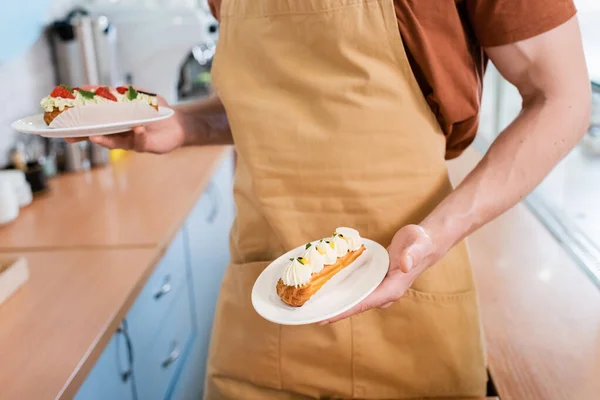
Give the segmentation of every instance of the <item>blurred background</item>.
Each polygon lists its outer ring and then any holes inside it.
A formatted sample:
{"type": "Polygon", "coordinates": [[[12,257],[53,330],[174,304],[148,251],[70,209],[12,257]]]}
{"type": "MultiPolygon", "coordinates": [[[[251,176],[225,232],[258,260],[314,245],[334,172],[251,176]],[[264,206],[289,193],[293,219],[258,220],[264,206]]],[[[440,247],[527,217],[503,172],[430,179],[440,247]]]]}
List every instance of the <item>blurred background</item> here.
{"type": "MultiPolygon", "coordinates": [[[[591,125],[587,134],[578,147],[561,162],[525,202],[529,207],[564,246],[597,284],[600,285],[600,0],[575,0],[582,32],[584,46],[593,92],[593,108],[591,125]]],[[[494,139],[519,113],[521,105],[521,98],[516,88],[504,80],[492,64],[485,77],[480,131],[475,145],[480,151],[485,151],[494,139]]]]}

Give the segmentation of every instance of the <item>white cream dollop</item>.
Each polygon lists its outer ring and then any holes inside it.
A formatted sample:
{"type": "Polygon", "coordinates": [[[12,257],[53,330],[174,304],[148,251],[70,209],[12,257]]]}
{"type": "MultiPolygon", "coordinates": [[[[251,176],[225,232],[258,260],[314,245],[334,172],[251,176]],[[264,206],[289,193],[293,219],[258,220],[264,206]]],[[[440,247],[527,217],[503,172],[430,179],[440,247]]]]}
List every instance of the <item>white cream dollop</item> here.
{"type": "Polygon", "coordinates": [[[343,257],[347,254],[349,250],[349,246],[348,243],[343,237],[336,233],[336,234],[333,235],[332,239],[334,242],[337,257],[343,257]]]}
{"type": "Polygon", "coordinates": [[[317,250],[316,243],[310,243],[306,245],[306,249],[304,254],[303,259],[307,260],[313,274],[321,272],[324,267],[325,260],[323,255],[317,250]]]}
{"type": "Polygon", "coordinates": [[[326,238],[318,242],[316,246],[317,251],[323,256],[325,265],[330,265],[334,264],[337,260],[337,253],[335,247],[335,242],[330,238],[326,238]]]}
{"type": "Polygon", "coordinates": [[[290,259],[290,264],[285,268],[282,275],[282,279],[283,283],[287,286],[299,287],[304,285],[308,283],[311,279],[312,271],[310,265],[301,257],[290,259]]]}
{"type": "Polygon", "coordinates": [[[336,229],[336,234],[343,238],[347,243],[350,251],[356,251],[360,249],[363,244],[360,236],[358,231],[354,229],[345,227],[340,227],[336,229]]]}

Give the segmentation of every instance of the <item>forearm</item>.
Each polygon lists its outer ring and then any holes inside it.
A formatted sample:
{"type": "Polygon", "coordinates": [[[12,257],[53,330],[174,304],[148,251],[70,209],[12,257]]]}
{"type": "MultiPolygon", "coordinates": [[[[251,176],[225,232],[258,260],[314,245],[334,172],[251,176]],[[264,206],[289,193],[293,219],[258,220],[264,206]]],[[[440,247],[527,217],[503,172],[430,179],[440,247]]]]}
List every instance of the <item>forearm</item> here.
{"type": "Polygon", "coordinates": [[[546,99],[542,96],[533,97],[525,106],[518,118],[498,137],[482,160],[453,193],[448,196],[421,224],[425,229],[442,248],[449,248],[483,225],[489,222],[512,207],[534,189],[551,170],[578,142],[587,129],[589,120],[589,98],[586,92],[579,95],[555,99],[546,99]]]}
{"type": "Polygon", "coordinates": [[[186,146],[200,145],[210,145],[233,144],[233,139],[224,106],[218,96],[211,96],[210,98],[200,101],[176,106],[177,117],[183,128],[186,136],[185,143],[186,146]]]}

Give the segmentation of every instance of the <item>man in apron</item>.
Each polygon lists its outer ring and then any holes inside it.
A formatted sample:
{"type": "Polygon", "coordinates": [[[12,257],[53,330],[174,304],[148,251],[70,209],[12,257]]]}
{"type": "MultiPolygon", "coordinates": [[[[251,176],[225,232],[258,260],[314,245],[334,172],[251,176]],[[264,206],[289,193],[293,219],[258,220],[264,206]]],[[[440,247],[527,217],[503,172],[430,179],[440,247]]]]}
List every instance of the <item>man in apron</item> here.
{"type": "Polygon", "coordinates": [[[238,214],[231,233],[231,260],[221,290],[214,327],[205,396],[209,399],[293,399],[316,398],[399,399],[484,396],[486,383],[485,360],[474,285],[463,237],[500,214],[529,192],[582,137],[589,117],[590,91],[573,5],[565,0],[541,7],[542,1],[504,1],[282,0],[225,0],[213,9],[221,24],[213,77],[219,98],[180,109],[176,119],[130,133],[92,139],[105,146],[163,153],[185,144],[235,143],[238,159],[234,191],[238,214]],[[280,326],[261,319],[251,307],[250,292],[255,280],[268,263],[293,247],[330,234],[338,226],[354,226],[363,236],[390,247],[390,272],[380,287],[358,307],[326,324],[296,327],[280,326]],[[454,192],[446,172],[445,157],[454,157],[471,142],[477,123],[480,82],[484,64],[478,36],[493,44],[486,51],[503,75],[520,89],[524,99],[523,112],[495,143],[482,162],[454,192]],[[505,34],[502,40],[490,34],[481,24],[465,23],[464,18],[485,21],[505,34]],[[214,124],[226,109],[229,125],[214,124]],[[446,54],[447,70],[433,54],[446,54]],[[436,40],[455,45],[428,48],[436,40]]]}

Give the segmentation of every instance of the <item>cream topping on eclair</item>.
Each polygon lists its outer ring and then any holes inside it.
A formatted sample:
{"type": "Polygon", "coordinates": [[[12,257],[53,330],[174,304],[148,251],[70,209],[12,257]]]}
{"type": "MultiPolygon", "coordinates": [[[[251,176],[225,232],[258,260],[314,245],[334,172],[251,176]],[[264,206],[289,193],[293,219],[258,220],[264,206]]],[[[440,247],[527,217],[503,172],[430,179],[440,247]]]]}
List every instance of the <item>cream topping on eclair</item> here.
{"type": "Polygon", "coordinates": [[[290,259],[290,263],[288,265],[284,270],[282,277],[282,282],[287,286],[299,287],[304,285],[308,283],[311,279],[312,271],[311,267],[303,257],[298,257],[296,258],[290,259]]]}
{"type": "Polygon", "coordinates": [[[338,227],[335,232],[338,236],[344,239],[347,243],[350,251],[356,251],[360,249],[363,244],[360,236],[358,231],[354,229],[345,227],[338,227]]]}
{"type": "MultiPolygon", "coordinates": [[[[66,107],[70,108],[78,106],[94,104],[111,103],[115,102],[98,95],[91,97],[82,95],[79,90],[73,90],[72,92],[75,98],[68,98],[47,96],[42,99],[40,103],[45,112],[52,112],[55,108],[62,112],[66,107]]],[[[157,96],[152,96],[145,93],[137,92],[135,99],[130,99],[127,94],[121,94],[115,90],[111,89],[110,92],[117,98],[117,102],[136,102],[149,105],[154,107],[159,105],[157,96]]]]}
{"type": "Polygon", "coordinates": [[[316,243],[309,243],[305,246],[305,250],[303,258],[307,261],[311,268],[312,273],[319,273],[324,268],[325,262],[324,256],[320,253],[317,249],[316,243]]]}

